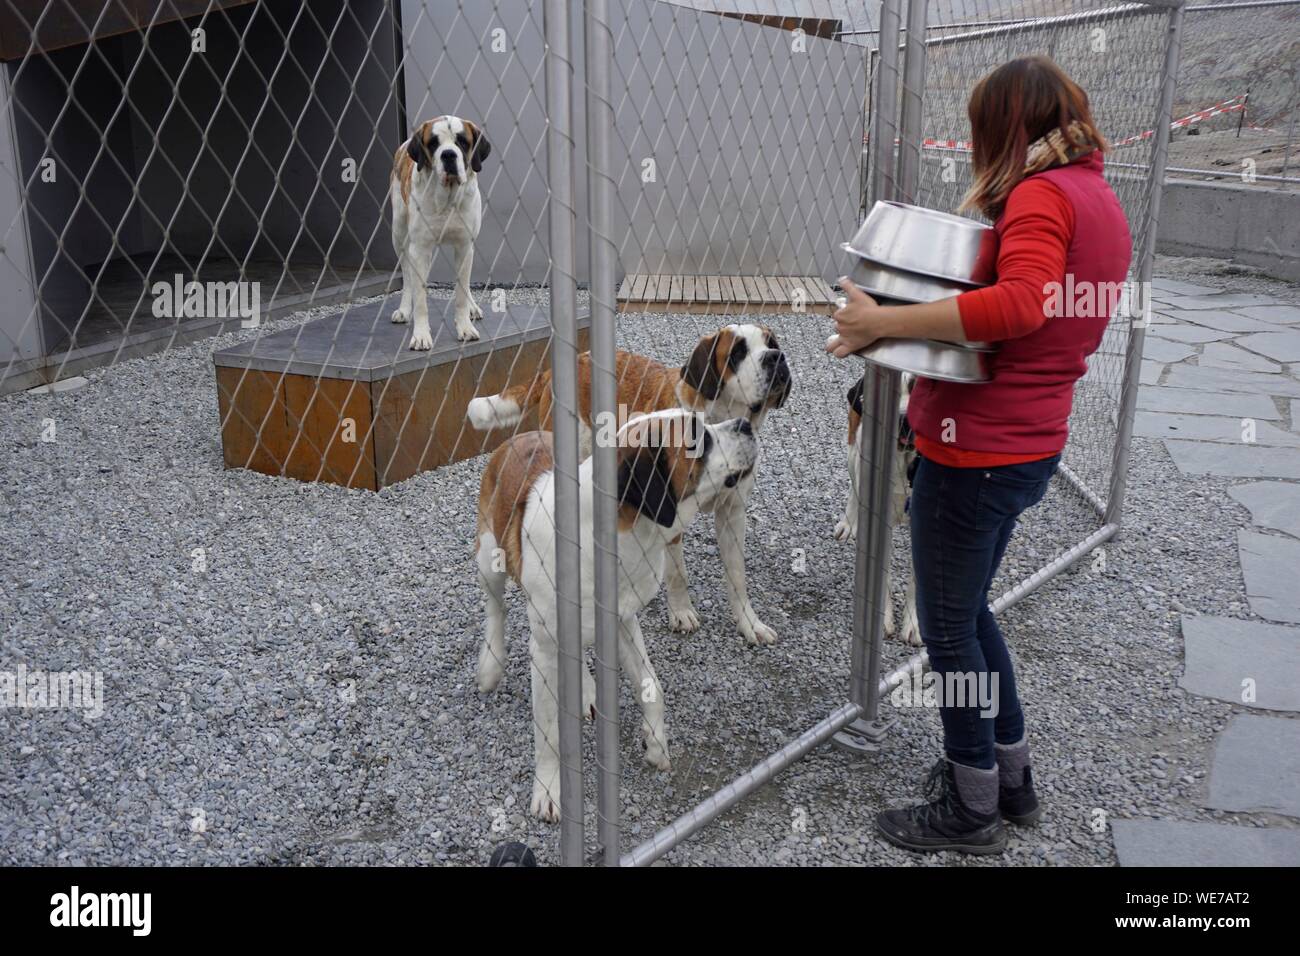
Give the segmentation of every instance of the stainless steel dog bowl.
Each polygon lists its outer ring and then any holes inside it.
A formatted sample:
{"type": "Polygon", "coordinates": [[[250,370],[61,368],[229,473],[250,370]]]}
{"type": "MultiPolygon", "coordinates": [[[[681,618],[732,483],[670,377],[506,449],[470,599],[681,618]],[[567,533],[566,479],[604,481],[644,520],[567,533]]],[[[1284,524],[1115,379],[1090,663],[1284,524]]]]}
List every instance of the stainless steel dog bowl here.
{"type": "Polygon", "coordinates": [[[994,229],[965,218],[899,202],[877,201],[847,247],[855,255],[895,269],[977,286],[994,282],[998,241],[994,229]]]}
{"type": "MultiPolygon", "coordinates": [[[[903,304],[931,302],[954,297],[977,286],[907,272],[861,258],[849,244],[845,243],[841,248],[854,255],[847,276],[854,284],[879,300],[890,300],[883,304],[903,304]]],[[[996,351],[996,346],[988,342],[963,341],[960,346],[981,351],[996,351]]]]}
{"type": "Polygon", "coordinates": [[[904,303],[930,302],[957,296],[978,286],[901,270],[863,257],[850,243],[843,243],[840,248],[853,255],[852,269],[849,275],[856,285],[874,296],[891,299],[904,303]]]}
{"type": "Polygon", "coordinates": [[[857,354],[867,361],[890,368],[915,374],[925,378],[964,383],[979,383],[991,380],[993,355],[986,351],[978,351],[947,343],[917,339],[881,339],[857,354]]]}

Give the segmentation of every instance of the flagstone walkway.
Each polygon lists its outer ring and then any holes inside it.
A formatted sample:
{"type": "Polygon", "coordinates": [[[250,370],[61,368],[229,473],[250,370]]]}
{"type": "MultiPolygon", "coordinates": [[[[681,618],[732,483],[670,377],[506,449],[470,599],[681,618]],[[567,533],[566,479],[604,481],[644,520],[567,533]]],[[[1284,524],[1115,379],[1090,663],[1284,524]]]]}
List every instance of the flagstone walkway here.
{"type": "Polygon", "coordinates": [[[1152,820],[1114,820],[1113,835],[1121,865],[1300,865],[1300,832],[1286,818],[1300,818],[1300,645],[1300,308],[1263,295],[1231,293],[1176,280],[1158,279],[1153,283],[1156,314],[1146,340],[1134,435],[1162,439],[1178,469],[1191,480],[1204,475],[1240,479],[1227,493],[1250,513],[1250,524],[1238,530],[1237,547],[1252,619],[1202,615],[1182,618],[1186,670],[1180,684],[1187,692],[1232,703],[1237,711],[1214,744],[1205,808],[1252,815],[1254,824],[1152,820]]]}

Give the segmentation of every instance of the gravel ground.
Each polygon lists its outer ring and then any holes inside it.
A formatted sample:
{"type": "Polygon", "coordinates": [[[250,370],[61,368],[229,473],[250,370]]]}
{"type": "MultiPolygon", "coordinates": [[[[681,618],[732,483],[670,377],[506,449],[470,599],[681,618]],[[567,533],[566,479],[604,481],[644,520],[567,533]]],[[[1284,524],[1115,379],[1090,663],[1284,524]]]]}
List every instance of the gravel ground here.
{"type": "MultiPolygon", "coordinates": [[[[508,596],[511,660],[501,689],[484,699],[473,686],[482,610],[470,556],[480,458],[424,474],[377,494],[223,469],[210,352],[254,334],[241,332],[89,374],[90,385],[71,393],[0,398],[4,544],[0,551],[0,669],[102,670],[106,712],[95,720],[74,711],[0,710],[0,862],[8,864],[481,864],[503,840],[528,842],[543,863],[553,859],[557,831],[527,818],[531,756],[524,610],[517,591],[508,596]]],[[[1107,546],[1104,569],[1088,561],[1001,615],[1016,656],[1048,816],[1039,828],[1013,832],[1007,856],[976,861],[947,854],[922,859],[884,845],[870,829],[875,811],[913,799],[941,744],[936,713],[903,709],[885,751],[859,760],[825,747],[667,857],[668,864],[1114,864],[1108,817],[1244,818],[1197,809],[1209,745],[1232,708],[1181,692],[1181,612],[1249,616],[1235,550],[1235,529],[1247,519],[1214,480],[1182,478],[1158,442],[1135,441],[1125,536],[1107,546]]],[[[708,518],[691,529],[686,550],[702,630],[686,638],[667,632],[662,598],[642,614],[648,643],[667,696],[673,772],[658,774],[640,762],[630,695],[623,689],[624,816],[630,846],[845,700],[852,549],[830,537],[844,501],[844,393],[861,369],[824,358],[825,321],[792,315],[770,317],[797,378],[790,404],[768,420],[750,526],[750,588],[757,610],[782,636],[775,648],[745,648],[731,625],[708,518]]],[[[1007,557],[1007,585],[1096,527],[1075,497],[1057,486],[1026,520],[1007,557]]],[[[624,320],[620,344],[676,364],[717,318],[675,314],[624,320]]],[[[1162,262],[1162,270],[1254,292],[1252,276],[1209,277],[1162,262]]],[[[884,666],[903,662],[909,649],[890,644],[884,666]]]]}

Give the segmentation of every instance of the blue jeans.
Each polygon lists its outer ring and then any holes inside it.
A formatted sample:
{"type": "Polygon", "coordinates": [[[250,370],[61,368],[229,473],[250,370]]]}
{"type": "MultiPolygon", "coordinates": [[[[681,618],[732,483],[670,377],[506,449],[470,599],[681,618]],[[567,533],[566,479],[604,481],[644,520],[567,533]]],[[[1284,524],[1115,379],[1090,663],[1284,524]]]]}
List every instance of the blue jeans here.
{"type": "Polygon", "coordinates": [[[975,675],[980,687],[992,690],[991,674],[997,674],[996,716],[981,716],[982,706],[967,695],[964,707],[942,698],[940,708],[947,756],[951,761],[987,770],[996,766],[994,743],[1011,744],[1024,735],[1024,717],[1016,691],[1012,662],[1000,629],[988,605],[988,593],[1020,513],[1042,500],[1061,456],[1057,455],[1037,461],[990,468],[954,468],[921,457],[913,483],[909,513],[919,626],[935,675],[940,678],[947,674],[975,675]]]}

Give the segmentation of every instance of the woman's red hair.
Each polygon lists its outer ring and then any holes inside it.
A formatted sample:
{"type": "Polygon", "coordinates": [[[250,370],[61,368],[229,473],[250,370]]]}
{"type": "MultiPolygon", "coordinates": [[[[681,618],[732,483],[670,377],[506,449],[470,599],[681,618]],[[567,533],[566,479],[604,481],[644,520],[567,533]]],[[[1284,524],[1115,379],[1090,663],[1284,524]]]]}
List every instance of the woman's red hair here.
{"type": "Polygon", "coordinates": [[[1058,129],[1067,147],[1106,149],[1108,145],[1094,124],[1087,95],[1050,57],[1037,55],[1011,60],[980,80],[972,91],[968,105],[973,145],[972,163],[974,180],[962,203],[961,210],[976,209],[995,221],[1001,214],[1011,190],[1023,179],[1028,145],[1058,129]]]}

